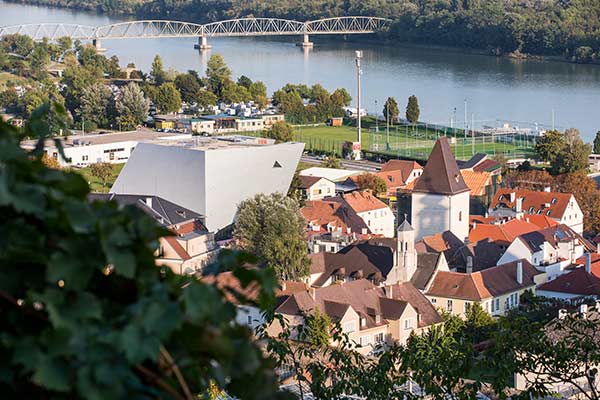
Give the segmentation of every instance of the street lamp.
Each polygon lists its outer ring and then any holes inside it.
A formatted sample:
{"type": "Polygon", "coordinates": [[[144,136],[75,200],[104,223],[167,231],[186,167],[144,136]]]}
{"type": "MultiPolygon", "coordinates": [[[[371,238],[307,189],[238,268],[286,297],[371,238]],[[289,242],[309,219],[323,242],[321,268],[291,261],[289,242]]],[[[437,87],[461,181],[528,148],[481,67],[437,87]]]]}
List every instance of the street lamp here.
{"type": "Polygon", "coordinates": [[[376,122],[376,133],[378,133],[378,104],[377,100],[374,101],[375,105],[375,110],[376,122]]]}
{"type": "Polygon", "coordinates": [[[361,159],[361,100],[361,77],[362,71],[361,66],[361,62],[363,55],[362,50],[357,50],[355,53],[356,58],[355,59],[357,71],[357,140],[352,146],[353,153],[353,157],[356,161],[361,159]]]}

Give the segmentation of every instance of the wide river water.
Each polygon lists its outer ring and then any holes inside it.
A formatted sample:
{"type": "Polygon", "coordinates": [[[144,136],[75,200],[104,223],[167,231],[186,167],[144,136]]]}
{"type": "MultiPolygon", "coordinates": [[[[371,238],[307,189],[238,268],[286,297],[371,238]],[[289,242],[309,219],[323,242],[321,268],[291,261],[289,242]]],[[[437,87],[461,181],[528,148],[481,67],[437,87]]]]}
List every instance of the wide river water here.
{"type": "MultiPolygon", "coordinates": [[[[354,97],[356,90],[356,72],[354,62],[354,50],[364,50],[362,89],[363,106],[373,113],[380,109],[387,96],[395,96],[403,110],[409,95],[414,94],[419,98],[422,121],[435,122],[448,125],[452,118],[462,128],[466,100],[469,121],[474,119],[476,128],[483,125],[497,125],[500,119],[524,127],[527,123],[551,126],[553,116],[556,128],[576,127],[580,129],[585,139],[591,141],[596,131],[600,129],[600,66],[580,65],[556,62],[522,61],[499,57],[465,54],[459,51],[396,45],[379,45],[343,41],[342,37],[331,37],[324,40],[314,37],[315,47],[307,52],[294,45],[301,38],[283,37],[279,38],[228,38],[208,39],[213,49],[203,53],[193,49],[196,39],[188,38],[124,40],[105,40],[101,43],[107,50],[107,56],[117,55],[123,66],[132,61],[140,68],[147,71],[155,55],[160,53],[165,67],[183,71],[192,69],[204,72],[209,54],[221,53],[236,77],[243,74],[266,83],[270,93],[289,82],[310,84],[319,83],[331,90],[338,87],[346,87],[354,97]]],[[[61,22],[88,25],[100,25],[122,21],[122,18],[61,9],[4,3],[0,0],[0,26],[46,22],[61,22]]]]}

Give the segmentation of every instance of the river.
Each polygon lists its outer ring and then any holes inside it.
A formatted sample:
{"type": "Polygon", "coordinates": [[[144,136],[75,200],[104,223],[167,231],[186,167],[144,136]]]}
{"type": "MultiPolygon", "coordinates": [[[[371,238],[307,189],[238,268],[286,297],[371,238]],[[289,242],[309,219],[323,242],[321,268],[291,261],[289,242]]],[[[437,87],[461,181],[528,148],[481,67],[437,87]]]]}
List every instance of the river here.
{"type": "MultiPolygon", "coordinates": [[[[476,127],[498,124],[498,120],[519,121],[519,126],[525,126],[525,122],[551,125],[553,117],[556,128],[576,127],[581,131],[585,140],[591,141],[600,124],[598,117],[600,102],[600,66],[513,59],[470,54],[451,50],[395,45],[379,45],[343,41],[342,37],[321,38],[311,37],[315,44],[313,50],[305,51],[294,45],[301,38],[284,37],[280,38],[223,38],[209,39],[212,50],[202,53],[193,49],[196,39],[189,38],[123,40],[102,40],[108,56],[117,55],[123,65],[132,62],[147,72],[155,54],[162,56],[164,67],[184,71],[192,69],[204,72],[208,55],[215,53],[221,54],[236,76],[243,74],[266,83],[270,93],[289,82],[310,84],[319,83],[331,90],[338,87],[346,87],[354,97],[356,90],[356,71],[354,61],[354,50],[364,51],[362,86],[363,106],[372,113],[380,109],[388,96],[396,97],[403,111],[408,97],[413,94],[419,99],[421,113],[420,120],[448,125],[451,119],[458,121],[457,126],[463,127],[466,99],[468,120],[474,120],[476,127]]],[[[0,26],[28,23],[49,22],[64,22],[86,25],[99,25],[122,21],[124,18],[68,10],[6,3],[0,2],[0,26]]]]}

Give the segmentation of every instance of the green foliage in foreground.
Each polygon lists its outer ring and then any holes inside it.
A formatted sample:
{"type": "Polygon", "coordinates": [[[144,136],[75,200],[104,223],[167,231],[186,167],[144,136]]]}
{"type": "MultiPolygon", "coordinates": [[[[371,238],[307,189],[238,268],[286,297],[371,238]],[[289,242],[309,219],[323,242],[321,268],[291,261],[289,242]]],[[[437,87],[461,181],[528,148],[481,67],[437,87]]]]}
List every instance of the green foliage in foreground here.
{"type": "MultiPolygon", "coordinates": [[[[114,202],[87,203],[88,186],[79,174],[45,167],[41,160],[43,142],[50,135],[41,110],[37,110],[23,134],[0,121],[0,280],[0,391],[4,398],[167,399],[194,399],[215,384],[232,395],[249,399],[280,399],[272,366],[252,340],[249,330],[234,323],[236,309],[216,287],[180,277],[155,266],[154,254],[159,236],[168,234],[135,207],[118,208],[114,202]],[[18,146],[21,134],[39,136],[38,148],[28,154],[18,146]]],[[[266,307],[273,301],[274,275],[268,270],[248,270],[239,266],[254,261],[250,256],[228,253],[211,270],[231,270],[244,286],[257,283],[261,289],[256,305],[266,307]]]]}

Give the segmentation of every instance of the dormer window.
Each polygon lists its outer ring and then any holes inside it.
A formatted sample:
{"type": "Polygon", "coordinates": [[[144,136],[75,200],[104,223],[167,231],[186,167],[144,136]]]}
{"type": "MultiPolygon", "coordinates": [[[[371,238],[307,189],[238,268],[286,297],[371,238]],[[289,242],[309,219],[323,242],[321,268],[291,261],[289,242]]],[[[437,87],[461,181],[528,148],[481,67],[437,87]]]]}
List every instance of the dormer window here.
{"type": "Polygon", "coordinates": [[[530,207],[528,211],[529,213],[533,213],[534,211],[534,207],[532,207],[534,206],[530,207]]]}
{"type": "Polygon", "coordinates": [[[376,315],[375,318],[375,320],[376,324],[380,324],[381,322],[381,317],[380,315],[376,315]]]}
{"type": "Polygon", "coordinates": [[[361,327],[365,327],[366,325],[366,318],[361,318],[361,327]]]}
{"type": "Polygon", "coordinates": [[[551,204],[556,204],[557,200],[558,199],[554,198],[551,200],[551,204]]]}

